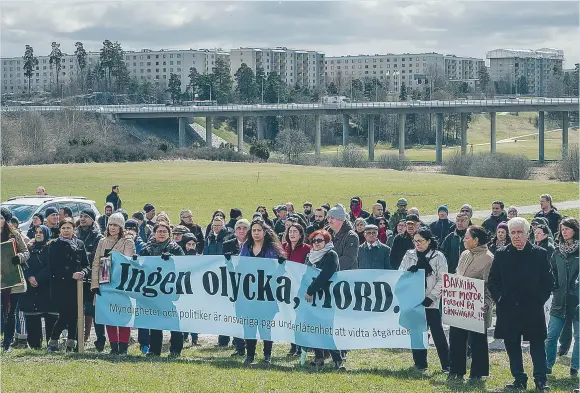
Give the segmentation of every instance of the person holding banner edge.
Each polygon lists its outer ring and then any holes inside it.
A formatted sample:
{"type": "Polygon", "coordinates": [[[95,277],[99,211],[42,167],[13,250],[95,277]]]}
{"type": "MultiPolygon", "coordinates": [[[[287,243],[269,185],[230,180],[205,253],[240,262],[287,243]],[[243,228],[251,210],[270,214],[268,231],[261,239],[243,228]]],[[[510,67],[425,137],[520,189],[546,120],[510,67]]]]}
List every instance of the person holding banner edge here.
{"type": "MultiPolygon", "coordinates": [[[[447,380],[462,380],[466,372],[467,346],[468,340],[471,347],[472,360],[470,374],[470,380],[477,380],[489,375],[489,359],[487,333],[479,333],[451,326],[449,333],[450,359],[450,372],[447,380]]],[[[466,249],[460,256],[456,274],[462,276],[485,281],[484,320],[485,331],[491,325],[491,321],[493,301],[487,287],[489,274],[493,260],[493,255],[488,249],[487,244],[489,240],[488,235],[483,227],[475,225],[468,228],[463,241],[466,249]]]]}
{"type": "MultiPolygon", "coordinates": [[[[419,229],[414,235],[413,240],[415,248],[406,252],[400,265],[399,270],[415,273],[420,269],[425,270],[425,298],[421,304],[425,307],[425,313],[427,325],[432,335],[439,357],[442,369],[445,373],[449,371],[449,352],[447,340],[443,330],[441,315],[439,310],[439,306],[441,297],[442,277],[442,273],[447,273],[447,262],[443,253],[437,250],[437,244],[432,234],[429,229],[424,227],[419,229]]],[[[427,370],[428,365],[427,360],[427,349],[413,349],[412,353],[415,366],[418,370],[423,371],[427,370]]]]}
{"type": "MultiPolygon", "coordinates": [[[[277,259],[283,263],[285,259],[285,253],[277,236],[270,227],[266,225],[262,219],[259,218],[252,221],[250,228],[250,235],[240,250],[240,256],[254,257],[259,258],[270,258],[277,259]]],[[[255,355],[256,351],[257,339],[245,339],[247,354],[243,364],[249,365],[254,364],[255,355]]],[[[264,356],[263,363],[267,364],[271,364],[271,355],[273,342],[268,340],[263,340],[264,344],[263,350],[264,356]]]]}
{"type": "MultiPolygon", "coordinates": [[[[114,213],[109,218],[105,238],[99,240],[92,265],[91,286],[91,291],[96,295],[101,296],[99,280],[101,264],[106,263],[105,259],[110,258],[111,251],[117,251],[126,256],[131,257],[136,253],[135,244],[131,237],[125,236],[124,230],[125,222],[123,215],[120,213],[114,213]]],[[[127,355],[130,335],[130,327],[112,326],[106,325],[106,329],[111,348],[110,354],[127,355]]]]}

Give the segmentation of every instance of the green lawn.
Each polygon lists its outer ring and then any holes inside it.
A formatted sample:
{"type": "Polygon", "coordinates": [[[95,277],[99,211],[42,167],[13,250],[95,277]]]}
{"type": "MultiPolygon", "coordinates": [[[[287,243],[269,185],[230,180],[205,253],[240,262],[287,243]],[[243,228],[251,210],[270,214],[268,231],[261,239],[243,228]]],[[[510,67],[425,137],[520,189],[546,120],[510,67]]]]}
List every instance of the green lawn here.
{"type": "Polygon", "coordinates": [[[182,208],[191,208],[199,223],[207,223],[215,209],[241,208],[247,217],[262,203],[269,209],[275,205],[291,201],[299,208],[306,199],[317,205],[340,202],[347,205],[351,196],[358,195],[363,198],[363,207],[369,208],[378,199],[385,199],[391,210],[398,198],[407,197],[410,205],[419,207],[423,215],[434,214],[439,205],[447,203],[451,211],[458,211],[462,204],[468,202],[476,209],[488,209],[491,201],[498,199],[515,206],[535,204],[542,193],[549,192],[557,202],[578,199],[578,185],[573,183],[487,179],[414,172],[402,172],[378,169],[356,169],[297,166],[277,164],[235,163],[198,161],[164,161],[158,162],[58,165],[2,167],[1,198],[33,193],[38,185],[44,185],[50,195],[81,195],[95,200],[101,210],[112,184],[120,184],[123,207],[130,213],[142,209],[145,203],[153,203],[158,211],[166,210],[174,221],[182,208]]]}
{"type": "MultiPolygon", "coordinates": [[[[84,355],[52,355],[31,350],[18,350],[3,356],[1,367],[2,377],[2,391],[19,393],[58,392],[114,392],[118,393],[149,392],[313,392],[399,392],[403,393],[436,392],[485,392],[496,391],[512,381],[505,352],[494,352],[490,354],[491,377],[480,383],[446,383],[446,376],[441,372],[435,349],[429,351],[429,372],[423,373],[412,370],[412,359],[410,351],[394,350],[370,350],[349,352],[347,365],[349,372],[342,374],[335,373],[329,364],[320,372],[309,366],[301,367],[296,359],[284,358],[289,344],[274,344],[273,365],[269,367],[260,365],[249,367],[241,365],[241,360],[232,360],[229,356],[232,351],[216,350],[212,347],[202,347],[198,349],[185,349],[180,360],[167,360],[164,353],[161,359],[151,360],[138,354],[138,345],[130,347],[130,356],[124,359],[106,355],[99,355],[91,350],[84,355]]],[[[570,392],[579,382],[568,376],[569,358],[559,358],[549,382],[554,392],[570,392]]],[[[531,363],[529,354],[524,354],[526,370],[531,375],[531,363]]],[[[258,361],[263,357],[258,347],[258,361]]],[[[530,381],[530,391],[534,384],[530,381]]]]}

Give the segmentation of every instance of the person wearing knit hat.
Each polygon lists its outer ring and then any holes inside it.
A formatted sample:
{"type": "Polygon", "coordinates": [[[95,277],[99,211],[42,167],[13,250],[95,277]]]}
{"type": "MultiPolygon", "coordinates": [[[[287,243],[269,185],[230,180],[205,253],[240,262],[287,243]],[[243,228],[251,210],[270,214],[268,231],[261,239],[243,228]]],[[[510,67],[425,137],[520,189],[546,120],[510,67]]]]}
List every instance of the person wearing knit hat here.
{"type": "Polygon", "coordinates": [[[1,210],[1,215],[4,219],[7,223],[8,222],[12,219],[13,215],[11,211],[7,208],[6,207],[2,207],[0,210],[1,210]]]}
{"type": "Polygon", "coordinates": [[[59,235],[59,217],[58,210],[54,207],[48,207],[45,211],[46,226],[51,230],[51,239],[56,239],[59,235]]]}
{"type": "Polygon", "coordinates": [[[498,224],[495,235],[491,239],[489,247],[490,252],[495,255],[496,251],[500,248],[510,244],[511,240],[509,234],[508,226],[507,222],[502,222],[498,224]]]}
{"type": "Polygon", "coordinates": [[[328,212],[329,211],[331,207],[330,208],[330,204],[326,203],[324,204],[322,204],[321,207],[325,209],[328,212]]]}
{"type": "Polygon", "coordinates": [[[387,221],[388,222],[390,218],[391,215],[387,208],[387,205],[386,200],[378,199],[376,203],[380,203],[382,205],[383,209],[383,215],[387,221]]]}
{"type": "Polygon", "coordinates": [[[143,210],[145,212],[145,216],[147,225],[154,226],[156,222],[156,211],[155,207],[151,204],[148,204],[144,205],[143,210]]]}
{"type": "Polygon", "coordinates": [[[359,196],[355,196],[351,198],[350,203],[350,211],[349,216],[350,220],[354,223],[355,220],[360,217],[366,220],[370,215],[370,213],[364,210],[363,209],[363,204],[362,200],[359,196]]]}
{"type": "Polygon", "coordinates": [[[137,220],[133,219],[130,219],[125,222],[125,234],[133,240],[135,244],[136,253],[139,254],[146,244],[139,235],[139,224],[137,220]]]}
{"type": "Polygon", "coordinates": [[[120,213],[113,213],[109,218],[107,227],[110,225],[116,225],[121,228],[124,228],[125,224],[125,220],[123,215],[120,213]]]}
{"type": "Polygon", "coordinates": [[[510,206],[508,210],[508,220],[514,218],[514,217],[518,217],[518,212],[517,207],[513,206],[510,206]]]}
{"type": "Polygon", "coordinates": [[[348,220],[348,215],[343,204],[337,204],[328,211],[327,219],[330,228],[333,234],[333,238],[334,250],[338,253],[340,270],[349,270],[355,268],[358,253],[359,237],[353,229],[352,223],[348,220]]]}
{"type": "Polygon", "coordinates": [[[173,229],[172,233],[173,233],[174,238],[172,239],[177,243],[181,242],[182,236],[186,233],[190,233],[189,229],[185,226],[181,225],[176,225],[173,229]]]}
{"type": "Polygon", "coordinates": [[[463,204],[460,209],[460,213],[464,213],[467,214],[469,219],[471,219],[473,215],[473,209],[471,205],[469,204],[463,204]]]}
{"type": "MultiPolygon", "coordinates": [[[[138,211],[132,214],[132,218],[137,222],[138,226],[138,235],[141,240],[145,243],[149,241],[149,236],[150,238],[153,228],[147,224],[145,215],[142,211],[138,211]]],[[[138,241],[136,241],[136,246],[137,248],[138,241]]]]}
{"type": "Polygon", "coordinates": [[[439,246],[441,245],[445,239],[447,235],[453,231],[456,224],[448,218],[449,211],[447,205],[442,205],[438,207],[437,215],[438,213],[438,219],[429,225],[429,227],[436,240],[439,246]]]}

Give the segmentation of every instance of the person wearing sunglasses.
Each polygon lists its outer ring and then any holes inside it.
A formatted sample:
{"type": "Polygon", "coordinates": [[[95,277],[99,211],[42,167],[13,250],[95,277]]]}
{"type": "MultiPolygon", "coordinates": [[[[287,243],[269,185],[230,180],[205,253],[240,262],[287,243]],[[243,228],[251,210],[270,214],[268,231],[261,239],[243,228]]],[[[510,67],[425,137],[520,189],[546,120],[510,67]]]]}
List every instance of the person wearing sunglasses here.
{"type": "MultiPolygon", "coordinates": [[[[425,314],[428,328],[429,328],[437,350],[442,369],[445,373],[449,371],[449,349],[446,337],[443,329],[441,315],[439,309],[443,277],[443,273],[448,273],[446,257],[439,251],[437,251],[437,245],[433,236],[429,229],[425,228],[420,228],[413,236],[414,249],[407,251],[398,270],[415,273],[419,270],[424,270],[425,276],[425,298],[421,304],[425,307],[425,314]]],[[[428,365],[427,360],[427,349],[413,349],[412,353],[415,366],[418,370],[423,371],[427,370],[428,365]]]]}
{"type": "MultiPolygon", "coordinates": [[[[339,257],[335,250],[330,233],[323,229],[312,233],[309,238],[312,245],[312,251],[307,255],[305,264],[321,271],[309,286],[306,291],[305,299],[308,303],[312,302],[314,296],[325,287],[334,273],[340,270],[339,263],[339,257]]],[[[334,364],[334,368],[338,371],[346,371],[341,351],[337,350],[331,350],[329,351],[334,364]]],[[[316,367],[324,367],[324,351],[321,349],[314,349],[315,359],[312,365],[316,367]]]]}

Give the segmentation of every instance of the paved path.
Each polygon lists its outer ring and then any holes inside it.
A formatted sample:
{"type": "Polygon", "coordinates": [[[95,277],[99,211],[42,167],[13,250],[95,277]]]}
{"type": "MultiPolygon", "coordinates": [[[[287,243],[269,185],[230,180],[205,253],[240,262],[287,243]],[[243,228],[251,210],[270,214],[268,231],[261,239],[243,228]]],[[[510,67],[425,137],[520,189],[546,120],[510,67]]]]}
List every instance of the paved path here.
{"type": "MultiPolygon", "coordinates": [[[[205,141],[206,139],[206,131],[205,127],[202,126],[194,122],[194,123],[190,124],[195,132],[205,141]]],[[[219,148],[222,143],[227,144],[228,142],[214,133],[212,135],[212,147],[217,148],[219,148]]]]}
{"type": "MultiPolygon", "coordinates": [[[[573,209],[578,209],[580,205],[580,200],[569,201],[556,203],[552,203],[560,210],[573,209]]],[[[538,204],[517,207],[519,214],[535,214],[540,210],[539,203],[538,204]]],[[[491,209],[489,210],[482,210],[474,211],[472,218],[482,219],[486,218],[490,215],[491,209]]],[[[422,214],[421,218],[423,221],[429,223],[437,220],[438,216],[434,215],[423,216],[422,214]]],[[[449,217],[454,220],[458,213],[450,213],[449,217]]],[[[506,206],[506,212],[508,207],[506,206]]]]}

